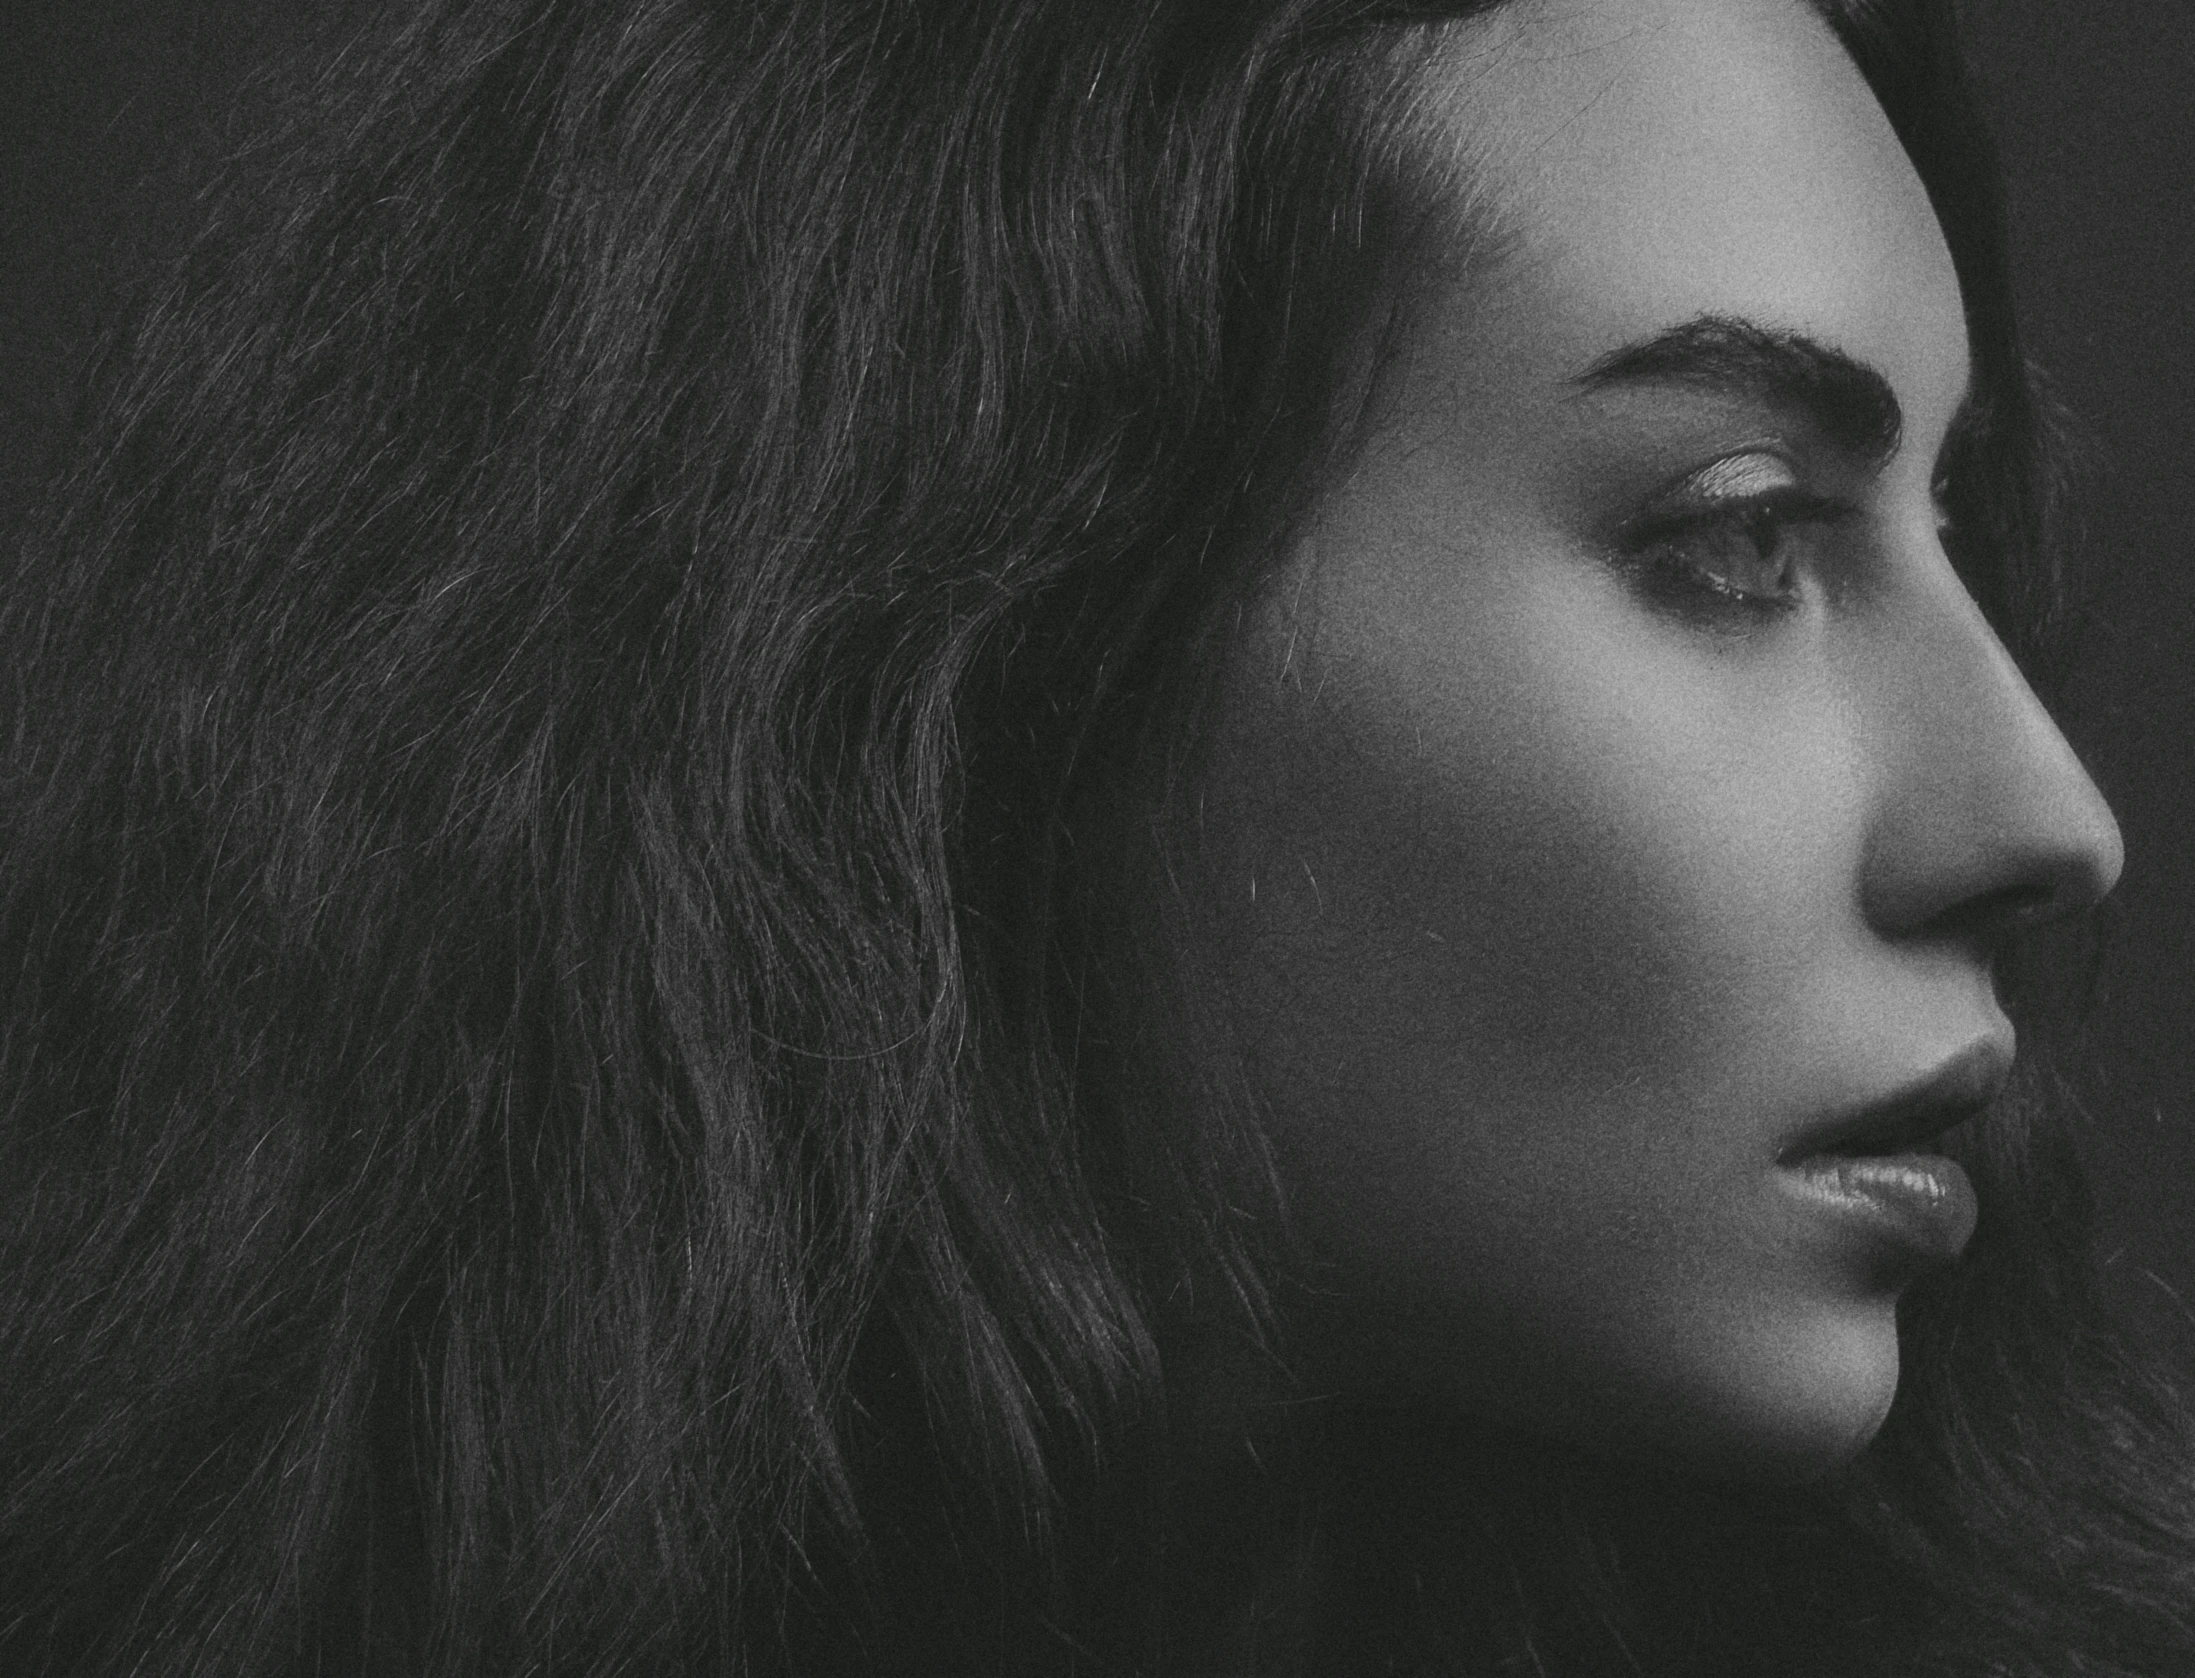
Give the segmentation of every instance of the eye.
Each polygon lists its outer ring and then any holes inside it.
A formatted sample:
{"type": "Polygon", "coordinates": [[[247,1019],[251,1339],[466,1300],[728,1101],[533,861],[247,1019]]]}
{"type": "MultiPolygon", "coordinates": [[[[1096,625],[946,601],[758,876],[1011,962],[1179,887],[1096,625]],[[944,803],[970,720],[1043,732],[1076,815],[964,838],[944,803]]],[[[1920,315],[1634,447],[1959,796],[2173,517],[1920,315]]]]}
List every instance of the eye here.
{"type": "Polygon", "coordinates": [[[1780,456],[1757,453],[1725,459],[1690,475],[1665,492],[1622,533],[1622,565],[1653,604],[1680,614],[1717,622],[1748,622],[1789,612],[1803,600],[1805,529],[1835,521],[1845,510],[1842,504],[1805,489],[1791,465],[1780,456]]]}
{"type": "Polygon", "coordinates": [[[1941,469],[1932,488],[1936,507],[1938,540],[1955,570],[1970,589],[1980,593],[1988,548],[1980,532],[1982,525],[1966,476],[1941,469]]]}
{"type": "Polygon", "coordinates": [[[1986,400],[1971,393],[1955,414],[1939,451],[1931,483],[1940,543],[1960,577],[1976,595],[1985,594],[1992,550],[1990,532],[1997,521],[1990,516],[2003,494],[2001,449],[1986,400]]]}

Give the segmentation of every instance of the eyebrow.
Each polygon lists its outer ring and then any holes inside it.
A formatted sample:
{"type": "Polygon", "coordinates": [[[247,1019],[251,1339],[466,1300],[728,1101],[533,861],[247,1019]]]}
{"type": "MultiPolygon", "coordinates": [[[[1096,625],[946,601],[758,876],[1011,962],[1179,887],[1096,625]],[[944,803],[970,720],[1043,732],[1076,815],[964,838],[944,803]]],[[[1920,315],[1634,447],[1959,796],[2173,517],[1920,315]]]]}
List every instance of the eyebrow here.
{"type": "Polygon", "coordinates": [[[1903,413],[1888,380],[1875,369],[1800,333],[1777,330],[1737,317],[1706,314],[1600,357],[1571,382],[1587,392],[1639,386],[1681,386],[1800,411],[1837,447],[1878,466],[1896,453],[1903,431],[1903,413]]]}

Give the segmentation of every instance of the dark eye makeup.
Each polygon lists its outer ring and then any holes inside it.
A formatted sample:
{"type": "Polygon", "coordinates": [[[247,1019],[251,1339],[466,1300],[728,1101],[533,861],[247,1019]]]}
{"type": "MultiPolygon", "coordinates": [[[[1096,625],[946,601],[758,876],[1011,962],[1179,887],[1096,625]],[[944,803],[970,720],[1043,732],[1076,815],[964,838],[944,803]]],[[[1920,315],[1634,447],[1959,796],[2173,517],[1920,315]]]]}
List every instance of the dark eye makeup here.
{"type": "Polygon", "coordinates": [[[1779,453],[1752,451],[1720,460],[1689,474],[1655,497],[1650,507],[1619,530],[1615,557],[1619,569],[1651,605],[1714,628],[1747,628],[1795,610],[1803,598],[1803,532],[1842,521],[1852,510],[1848,503],[1805,487],[1792,464],[1779,453]]]}

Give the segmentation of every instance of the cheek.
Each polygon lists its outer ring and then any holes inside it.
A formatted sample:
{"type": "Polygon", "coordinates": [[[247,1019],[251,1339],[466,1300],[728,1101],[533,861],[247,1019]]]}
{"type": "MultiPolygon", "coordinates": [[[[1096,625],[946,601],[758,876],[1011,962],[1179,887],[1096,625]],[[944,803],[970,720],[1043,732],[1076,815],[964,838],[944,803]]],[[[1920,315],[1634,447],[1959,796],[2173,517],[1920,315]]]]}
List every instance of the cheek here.
{"type": "MultiPolygon", "coordinates": [[[[1767,668],[1647,618],[1605,585],[1552,575],[1521,587],[1407,594],[1349,601],[1324,615],[1317,667],[1297,683],[1240,696],[1228,733],[1235,835],[1232,919],[1251,1027],[1297,1088],[1377,1086],[1470,1098],[1470,1113],[1572,1114],[1622,1088],[1691,1105],[1742,1065],[1853,924],[1860,766],[1831,687],[1795,656],[1767,668]]],[[[1352,1145],[1378,1145],[1376,1126],[1359,1125],[1352,1145]]]]}
{"type": "Polygon", "coordinates": [[[1381,1324],[1385,1345],[1349,1350],[1367,1369],[1393,1355],[1464,1403],[1487,1378],[1552,1415],[1590,1390],[1629,1392],[1626,1424],[1744,1410],[1761,1393],[1886,1392],[1896,1355],[1882,1311],[1822,1328],[1802,1295],[1757,1282],[1781,1262],[1758,1200],[1791,1099],[1795,1042],[1838,1012],[1852,972],[1864,762],[1832,686],[1799,642],[1769,658],[1714,645],[1648,616],[1599,576],[1557,563],[1512,573],[1452,574],[1444,588],[1393,589],[1389,562],[1377,588],[1329,590],[1314,656],[1299,645],[1287,680],[1252,679],[1234,691],[1209,784],[1206,833],[1237,1035],[1266,1102],[1299,1227],[1381,1324]],[[1888,1365],[1854,1384],[1815,1366],[1840,1334],[1888,1365]]]}

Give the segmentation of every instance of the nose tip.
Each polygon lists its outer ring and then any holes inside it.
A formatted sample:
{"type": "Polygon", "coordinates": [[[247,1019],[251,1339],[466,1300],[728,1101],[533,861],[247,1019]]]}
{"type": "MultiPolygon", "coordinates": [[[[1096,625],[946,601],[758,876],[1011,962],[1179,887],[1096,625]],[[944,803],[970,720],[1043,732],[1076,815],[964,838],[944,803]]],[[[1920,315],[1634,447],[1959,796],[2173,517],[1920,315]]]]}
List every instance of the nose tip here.
{"type": "Polygon", "coordinates": [[[1974,613],[1954,648],[1939,644],[1898,698],[1899,768],[1879,814],[1865,894],[1868,915],[1886,935],[1953,934],[1989,939],[2029,929],[2092,907],[2112,891],[2124,866],[2124,843],[2116,820],[2093,779],[1996,638],[1974,613]]]}
{"type": "Polygon", "coordinates": [[[1925,931],[1970,932],[1987,937],[2024,932],[2096,906],[2113,888],[2123,867],[2123,849],[2112,822],[2109,839],[2068,846],[2056,855],[2040,854],[2012,867],[2025,877],[1950,904],[1927,920],[1925,931]]]}
{"type": "Polygon", "coordinates": [[[2045,719],[2051,749],[2009,755],[1994,771],[1970,761],[1964,774],[1933,778],[1913,795],[1926,811],[1904,829],[1905,867],[1883,870],[1868,911],[1880,928],[1895,934],[1965,935],[1991,939],[2028,930],[2091,908],[2111,892],[2123,869],[2124,847],[2118,825],[2103,797],[2055,727],[2045,719]]]}
{"type": "Polygon", "coordinates": [[[2036,859],[2037,881],[2032,900],[2021,903],[2012,914],[2017,927],[2039,924],[2093,907],[2113,891],[2122,873],[2125,859],[2123,836],[2110,807],[2077,759],[2072,768],[2079,781],[2079,808],[2068,812],[2063,836],[2056,846],[2043,850],[2036,859]]]}

